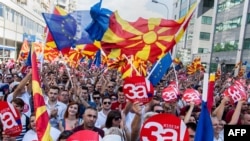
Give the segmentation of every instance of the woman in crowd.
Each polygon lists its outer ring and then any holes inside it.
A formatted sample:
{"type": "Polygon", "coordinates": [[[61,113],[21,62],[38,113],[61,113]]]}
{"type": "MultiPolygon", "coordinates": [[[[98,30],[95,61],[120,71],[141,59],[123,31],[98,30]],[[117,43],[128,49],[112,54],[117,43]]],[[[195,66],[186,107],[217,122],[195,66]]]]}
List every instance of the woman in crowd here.
{"type": "Polygon", "coordinates": [[[78,126],[82,124],[82,119],[77,117],[79,117],[79,107],[78,103],[74,102],[72,102],[68,104],[64,117],[64,119],[62,119],[59,123],[59,127],[60,131],[69,130],[71,130],[78,126]]]}
{"type": "Polygon", "coordinates": [[[103,129],[105,133],[105,137],[106,135],[110,135],[110,132],[112,132],[115,126],[115,129],[119,129],[120,130],[116,130],[120,133],[121,136],[122,134],[122,141],[130,141],[130,137],[129,134],[131,133],[127,133],[127,131],[125,125],[123,125],[121,112],[118,110],[112,110],[112,112],[111,110],[107,116],[106,122],[105,124],[105,128],[103,129]]]}

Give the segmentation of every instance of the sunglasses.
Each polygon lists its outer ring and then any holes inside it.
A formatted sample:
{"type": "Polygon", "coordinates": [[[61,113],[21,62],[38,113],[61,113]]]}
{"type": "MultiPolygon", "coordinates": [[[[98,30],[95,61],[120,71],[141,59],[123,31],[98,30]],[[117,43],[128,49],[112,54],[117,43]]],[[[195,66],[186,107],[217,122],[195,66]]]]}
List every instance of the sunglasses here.
{"type": "Polygon", "coordinates": [[[108,88],[113,88],[113,86],[108,86],[108,88]]]}
{"type": "Polygon", "coordinates": [[[194,138],[194,135],[189,135],[190,138],[194,138]]]}
{"type": "Polygon", "coordinates": [[[93,97],[93,99],[100,99],[100,97],[93,97]]]}
{"type": "Polygon", "coordinates": [[[155,110],[156,113],[164,113],[164,110],[155,110]]]}
{"type": "Polygon", "coordinates": [[[109,105],[112,103],[110,102],[103,102],[104,105],[108,104],[109,105]]]}
{"type": "Polygon", "coordinates": [[[121,117],[115,117],[114,120],[119,121],[117,120],[121,120],[121,117]]]}

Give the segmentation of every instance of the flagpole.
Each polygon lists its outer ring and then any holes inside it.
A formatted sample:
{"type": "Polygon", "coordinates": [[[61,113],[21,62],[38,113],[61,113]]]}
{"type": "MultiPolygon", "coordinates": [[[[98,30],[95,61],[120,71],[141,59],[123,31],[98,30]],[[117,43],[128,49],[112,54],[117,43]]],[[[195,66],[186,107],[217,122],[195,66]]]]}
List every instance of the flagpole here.
{"type": "MultiPolygon", "coordinates": [[[[177,73],[176,72],[174,63],[172,61],[172,64],[175,76],[177,88],[179,88],[178,81],[177,73]]],[[[170,55],[172,58],[171,52],[170,55]]],[[[173,61],[173,58],[172,59],[173,61]]]]}
{"type": "Polygon", "coordinates": [[[209,74],[208,73],[204,73],[203,84],[203,88],[202,99],[205,103],[207,100],[208,90],[208,86],[209,74]]]}

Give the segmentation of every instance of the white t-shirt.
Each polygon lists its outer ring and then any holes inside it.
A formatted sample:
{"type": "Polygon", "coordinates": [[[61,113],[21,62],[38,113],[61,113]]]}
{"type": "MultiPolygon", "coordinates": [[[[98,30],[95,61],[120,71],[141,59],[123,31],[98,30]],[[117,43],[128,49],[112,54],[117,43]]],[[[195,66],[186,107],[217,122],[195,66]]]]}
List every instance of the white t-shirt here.
{"type": "MultiPolygon", "coordinates": [[[[24,135],[23,140],[24,141],[38,141],[37,133],[33,130],[30,130],[24,135]]],[[[53,141],[57,141],[57,140],[61,133],[59,130],[53,127],[52,126],[50,130],[50,134],[51,136],[53,141]]]]}
{"type": "MultiPolygon", "coordinates": [[[[20,98],[24,101],[25,105],[24,106],[23,113],[29,117],[30,117],[31,113],[30,96],[31,97],[29,93],[27,92],[24,93],[20,96],[15,97],[18,98],[20,98]]],[[[7,98],[7,102],[11,103],[11,102],[13,99],[13,93],[9,94],[7,98]]]]}
{"type": "Polygon", "coordinates": [[[102,109],[99,113],[98,111],[98,115],[97,120],[95,124],[96,127],[100,128],[104,125],[105,125],[107,117],[108,116],[104,114],[102,109]]]}

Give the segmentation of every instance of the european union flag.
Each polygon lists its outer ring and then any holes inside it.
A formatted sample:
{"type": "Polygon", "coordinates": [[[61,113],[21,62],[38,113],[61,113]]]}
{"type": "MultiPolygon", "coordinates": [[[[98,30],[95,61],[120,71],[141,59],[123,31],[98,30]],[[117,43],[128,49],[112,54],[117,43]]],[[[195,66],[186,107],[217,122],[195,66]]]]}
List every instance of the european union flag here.
{"type": "Polygon", "coordinates": [[[162,78],[165,74],[167,70],[171,65],[172,63],[172,59],[170,54],[169,53],[163,57],[160,61],[159,63],[154,65],[153,67],[154,69],[155,65],[157,65],[156,67],[151,74],[149,78],[150,81],[155,87],[157,84],[162,78]]]}
{"type": "Polygon", "coordinates": [[[201,112],[199,118],[197,127],[195,137],[195,141],[213,141],[214,133],[213,135],[214,131],[213,133],[213,127],[209,112],[207,106],[207,102],[202,101],[202,105],[201,112]]]}
{"type": "Polygon", "coordinates": [[[89,37],[88,33],[84,30],[91,21],[91,19],[90,15],[88,11],[77,11],[70,14],[64,15],[58,15],[54,14],[42,13],[42,14],[49,29],[52,35],[59,51],[65,52],[65,50],[69,51],[71,47],[74,47],[79,44],[90,44],[94,42],[89,38],[89,37]]]}

